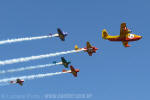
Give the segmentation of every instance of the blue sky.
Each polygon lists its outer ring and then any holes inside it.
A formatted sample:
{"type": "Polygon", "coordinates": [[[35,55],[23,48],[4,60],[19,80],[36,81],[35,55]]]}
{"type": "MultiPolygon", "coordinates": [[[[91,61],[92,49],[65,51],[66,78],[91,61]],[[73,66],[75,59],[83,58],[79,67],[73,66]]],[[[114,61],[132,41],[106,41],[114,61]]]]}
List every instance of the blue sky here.
{"type": "MultiPolygon", "coordinates": [[[[99,48],[98,52],[91,57],[89,57],[85,52],[65,55],[66,58],[72,61],[72,65],[80,69],[80,73],[78,74],[78,78],[74,78],[71,74],[66,74],[38,79],[25,81],[24,86],[12,85],[0,87],[0,99],[8,100],[17,99],[15,96],[25,96],[24,100],[45,100],[44,96],[47,94],[53,94],[57,95],[62,94],[72,94],[76,95],[81,94],[88,94],[92,96],[86,99],[93,100],[139,100],[143,99],[148,100],[150,99],[149,93],[150,95],[149,64],[149,22],[150,14],[148,13],[150,8],[148,0],[141,1],[135,0],[125,0],[127,1],[119,0],[52,0],[6,0],[4,1],[0,1],[0,40],[4,40],[10,38],[14,38],[35,36],[46,35],[50,33],[55,33],[58,27],[69,33],[69,34],[65,42],[61,42],[58,38],[54,38],[16,43],[3,45],[0,46],[0,59],[3,60],[21,57],[25,57],[42,54],[72,50],[77,43],[79,47],[85,47],[86,41],[90,41],[95,46],[99,48]],[[112,35],[118,35],[120,30],[120,25],[122,22],[126,22],[128,27],[133,32],[144,37],[140,40],[129,44],[133,45],[129,48],[124,48],[120,42],[110,42],[101,38],[101,31],[105,28],[112,35]],[[40,96],[40,98],[33,98],[34,94],[40,96]],[[33,96],[28,97],[29,93],[33,96]]],[[[56,66],[48,68],[2,75],[1,74],[0,78],[35,74],[62,71],[63,66],[56,66]]],[[[55,60],[59,61],[61,56],[55,57],[28,62],[2,66],[1,70],[41,64],[45,64],[53,62],[55,60]]]]}

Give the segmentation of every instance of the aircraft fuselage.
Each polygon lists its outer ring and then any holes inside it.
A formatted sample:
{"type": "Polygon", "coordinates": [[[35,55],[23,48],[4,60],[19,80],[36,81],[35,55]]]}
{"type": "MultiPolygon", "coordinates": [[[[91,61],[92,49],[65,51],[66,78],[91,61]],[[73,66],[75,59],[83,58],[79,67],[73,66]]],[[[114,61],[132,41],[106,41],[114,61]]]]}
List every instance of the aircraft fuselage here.
{"type": "Polygon", "coordinates": [[[110,41],[136,41],[141,39],[143,37],[135,34],[127,34],[129,35],[125,38],[120,37],[120,35],[114,36],[109,36],[106,38],[110,41]]]}

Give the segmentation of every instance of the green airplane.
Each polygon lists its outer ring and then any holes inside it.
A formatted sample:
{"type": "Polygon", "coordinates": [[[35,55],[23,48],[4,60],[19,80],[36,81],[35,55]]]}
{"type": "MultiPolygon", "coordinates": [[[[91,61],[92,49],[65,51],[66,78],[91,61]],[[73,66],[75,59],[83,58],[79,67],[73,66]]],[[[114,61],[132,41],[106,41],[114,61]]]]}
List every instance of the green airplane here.
{"type": "Polygon", "coordinates": [[[63,64],[65,68],[68,68],[68,65],[72,62],[67,62],[65,58],[63,57],[61,57],[62,62],[62,66],[63,64]]]}

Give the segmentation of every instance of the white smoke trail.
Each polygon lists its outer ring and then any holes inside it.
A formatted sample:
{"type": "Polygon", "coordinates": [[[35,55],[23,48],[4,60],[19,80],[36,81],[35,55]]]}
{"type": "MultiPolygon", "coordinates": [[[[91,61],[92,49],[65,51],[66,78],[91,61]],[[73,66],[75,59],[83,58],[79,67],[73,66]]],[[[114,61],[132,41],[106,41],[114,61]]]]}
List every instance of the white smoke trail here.
{"type": "Polygon", "coordinates": [[[50,38],[58,36],[58,34],[52,34],[54,35],[41,36],[33,37],[19,38],[15,39],[11,39],[0,41],[0,45],[10,43],[19,42],[33,40],[42,39],[46,38],[50,38]]]}
{"type": "Polygon", "coordinates": [[[39,65],[33,66],[25,67],[14,69],[4,70],[0,71],[0,74],[10,73],[22,71],[29,70],[37,69],[42,68],[54,66],[62,64],[62,62],[59,62],[55,64],[51,64],[39,65]]]}
{"type": "Polygon", "coordinates": [[[29,80],[37,78],[41,78],[51,76],[63,74],[70,72],[72,72],[70,70],[66,72],[59,72],[53,73],[39,74],[26,76],[14,77],[10,78],[0,79],[0,83],[5,82],[15,81],[17,79],[25,80],[29,80]]]}
{"type": "Polygon", "coordinates": [[[84,50],[85,49],[81,49],[79,50],[72,50],[63,52],[53,53],[46,54],[42,55],[34,56],[27,57],[12,59],[8,60],[0,61],[0,65],[13,64],[14,63],[25,62],[33,60],[41,59],[50,57],[62,55],[71,53],[80,52],[84,50]]]}
{"type": "Polygon", "coordinates": [[[0,87],[3,87],[11,84],[4,82],[6,83],[2,83],[1,82],[0,87]]]}

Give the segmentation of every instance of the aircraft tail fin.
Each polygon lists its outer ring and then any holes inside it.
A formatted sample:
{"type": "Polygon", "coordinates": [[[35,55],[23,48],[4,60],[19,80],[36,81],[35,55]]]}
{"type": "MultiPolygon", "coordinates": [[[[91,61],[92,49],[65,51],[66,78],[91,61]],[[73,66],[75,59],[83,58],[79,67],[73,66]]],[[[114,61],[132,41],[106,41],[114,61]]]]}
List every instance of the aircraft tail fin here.
{"type": "Polygon", "coordinates": [[[75,46],[75,50],[79,50],[78,46],[76,44],[75,46]]]}
{"type": "Polygon", "coordinates": [[[10,81],[10,83],[16,83],[14,81],[10,81]]]}
{"type": "Polygon", "coordinates": [[[102,37],[103,39],[107,39],[108,35],[109,36],[107,31],[105,30],[107,29],[103,29],[102,32],[102,37]]]}
{"type": "Polygon", "coordinates": [[[67,72],[67,70],[63,69],[62,72],[67,72]]]}

